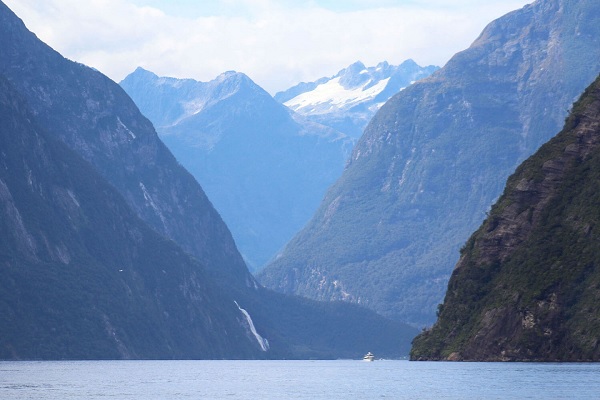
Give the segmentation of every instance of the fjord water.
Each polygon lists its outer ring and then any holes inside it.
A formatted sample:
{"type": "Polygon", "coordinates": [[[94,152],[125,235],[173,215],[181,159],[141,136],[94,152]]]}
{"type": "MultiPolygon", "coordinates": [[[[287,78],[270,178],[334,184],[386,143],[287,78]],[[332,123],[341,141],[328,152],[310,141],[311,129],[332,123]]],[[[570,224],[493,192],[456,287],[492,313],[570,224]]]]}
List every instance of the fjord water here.
{"type": "Polygon", "coordinates": [[[23,399],[117,399],[121,400],[160,399],[363,399],[369,398],[396,399],[596,399],[600,392],[600,364],[588,363],[473,363],[417,362],[379,360],[371,363],[351,360],[332,361],[69,361],[47,362],[0,362],[0,398],[4,400],[23,399]]]}

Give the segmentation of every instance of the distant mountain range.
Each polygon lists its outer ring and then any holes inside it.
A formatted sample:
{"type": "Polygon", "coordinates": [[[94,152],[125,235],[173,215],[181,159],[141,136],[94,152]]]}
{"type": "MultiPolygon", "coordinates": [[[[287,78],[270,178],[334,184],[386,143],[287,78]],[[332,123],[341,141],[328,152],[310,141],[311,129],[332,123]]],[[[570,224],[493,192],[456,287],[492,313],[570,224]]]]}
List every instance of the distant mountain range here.
{"type": "Polygon", "coordinates": [[[139,68],[120,83],[142,111],[154,124],[161,138],[180,162],[200,183],[232,232],[236,242],[247,263],[255,269],[269,261],[308,220],[318,205],[327,189],[340,175],[353,146],[353,140],[332,129],[310,121],[275,101],[270,95],[242,73],[227,72],[208,82],[159,77],[149,71],[139,68]]]}
{"type": "Polygon", "coordinates": [[[508,181],[504,193],[492,208],[486,220],[467,242],[452,276],[444,302],[439,308],[439,319],[431,330],[423,332],[414,342],[411,358],[418,360],[520,361],[600,361],[599,335],[600,331],[600,248],[597,244],[600,236],[600,76],[585,92],[575,105],[561,132],[521,165],[508,181]]]}
{"type": "Polygon", "coordinates": [[[412,60],[408,60],[397,66],[390,65],[384,61],[373,67],[366,67],[362,62],[357,62],[340,71],[333,77],[320,79],[309,83],[301,83],[285,91],[277,93],[274,98],[291,109],[311,120],[338,130],[354,138],[359,138],[367,124],[383,104],[394,95],[411,84],[428,76],[440,68],[436,66],[421,67],[412,60]]]}
{"type": "Polygon", "coordinates": [[[367,306],[389,317],[422,326],[434,323],[438,303],[442,301],[459,249],[482,221],[486,212],[501,193],[507,178],[521,162],[559,131],[573,102],[600,72],[600,1],[539,0],[490,23],[469,49],[455,55],[441,70],[401,91],[385,104],[371,121],[354,149],[349,163],[340,179],[331,187],[313,218],[276,259],[258,275],[260,282],[273,289],[321,300],[345,300],[367,306]]]}
{"type": "Polygon", "coordinates": [[[428,75],[438,67],[422,68],[410,60],[397,67],[384,62],[370,69],[358,62],[343,70],[334,77],[296,86],[272,97],[243,73],[229,71],[208,82],[162,77],[140,68],[125,78],[120,84],[154,125],[161,138],[180,162],[201,184],[229,227],[248,265],[255,271],[263,266],[308,222],[328,188],[341,174],[355,141],[350,136],[359,137],[368,121],[385,101],[412,82],[428,75]]]}
{"type": "Polygon", "coordinates": [[[228,229],[195,179],[180,165],[159,138],[150,122],[120,87],[99,72],[61,56],[28,31],[22,21],[0,2],[0,270],[0,359],[197,358],[323,358],[358,357],[367,349],[395,358],[407,353],[410,341],[417,331],[361,308],[345,304],[327,304],[281,295],[262,288],[249,273],[228,229]]]}

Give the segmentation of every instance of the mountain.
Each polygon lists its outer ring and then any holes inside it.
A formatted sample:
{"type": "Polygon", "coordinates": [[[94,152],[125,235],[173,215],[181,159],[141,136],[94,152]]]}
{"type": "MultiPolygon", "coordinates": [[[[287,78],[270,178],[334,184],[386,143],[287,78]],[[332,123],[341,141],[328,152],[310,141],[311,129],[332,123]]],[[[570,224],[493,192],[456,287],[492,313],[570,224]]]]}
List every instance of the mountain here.
{"type": "Polygon", "coordinates": [[[598,246],[600,218],[600,76],[586,91],[574,106],[563,130],[520,166],[508,180],[504,193],[491,210],[486,220],[467,242],[450,280],[446,297],[439,309],[439,319],[433,327],[415,339],[411,359],[438,359],[496,361],[600,361],[600,346],[598,340],[600,333],[600,250],[598,246]]]}
{"type": "Polygon", "coordinates": [[[351,304],[327,304],[281,295],[262,288],[249,273],[228,229],[194,178],[179,164],[121,87],[97,71],[66,59],[36,38],[4,4],[0,2],[0,74],[6,82],[2,90],[9,102],[19,96],[21,104],[3,106],[7,140],[17,142],[1,147],[2,171],[0,238],[0,305],[2,320],[0,347],[6,358],[310,358],[358,357],[368,349],[379,348],[381,354],[391,358],[408,354],[410,341],[418,331],[351,304]],[[36,193],[27,193],[38,176],[43,185],[36,187],[36,193]]]}
{"type": "Polygon", "coordinates": [[[185,250],[197,257],[210,271],[242,286],[254,286],[254,281],[237,250],[231,234],[201,188],[190,174],[182,168],[158,137],[150,121],[143,117],[133,102],[120,87],[99,72],[83,65],[67,60],[35,37],[7,7],[2,4],[0,12],[0,70],[27,101],[39,123],[93,165],[122,195],[139,216],[158,232],[174,240],[185,250]]]}
{"type": "Polygon", "coordinates": [[[434,323],[437,304],[441,302],[460,248],[485,217],[485,213],[501,193],[507,178],[519,164],[559,131],[569,107],[600,71],[600,3],[596,1],[539,0],[490,23],[469,49],[455,55],[441,70],[403,90],[385,104],[369,124],[357,145],[342,176],[330,189],[312,220],[286,247],[279,257],[259,274],[259,281],[272,289],[323,300],[337,299],[357,302],[390,317],[422,326],[434,323]]]}
{"type": "Polygon", "coordinates": [[[246,333],[243,316],[232,299],[212,287],[203,267],[174,244],[153,231],[133,213],[120,194],[89,165],[62,143],[51,137],[37,124],[26,103],[4,78],[0,78],[0,231],[0,316],[0,359],[211,358],[257,358],[261,352],[254,338],[246,333]]]}
{"type": "Polygon", "coordinates": [[[367,67],[359,61],[338,72],[335,76],[308,83],[301,83],[285,91],[277,93],[274,98],[298,113],[313,121],[333,128],[355,138],[359,138],[370,120],[384,103],[397,93],[416,81],[425,78],[440,68],[433,66],[421,67],[412,60],[408,60],[397,66],[382,62],[374,67],[367,67]]]}
{"type": "Polygon", "coordinates": [[[276,254],[309,219],[328,188],[341,174],[353,142],[338,132],[307,120],[291,112],[242,73],[227,72],[208,82],[159,77],[148,71],[139,68],[120,83],[146,116],[153,122],[161,138],[183,166],[195,176],[231,230],[235,240],[248,265],[255,269],[262,266],[276,254]]]}

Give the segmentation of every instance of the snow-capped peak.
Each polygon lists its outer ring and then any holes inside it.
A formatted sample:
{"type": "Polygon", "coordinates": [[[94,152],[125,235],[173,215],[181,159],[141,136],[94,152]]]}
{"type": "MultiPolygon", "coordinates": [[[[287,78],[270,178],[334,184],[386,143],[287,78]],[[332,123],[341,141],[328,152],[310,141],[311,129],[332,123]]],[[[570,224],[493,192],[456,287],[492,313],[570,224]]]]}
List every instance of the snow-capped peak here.
{"type": "Polygon", "coordinates": [[[275,96],[285,99],[284,104],[295,111],[305,115],[314,114],[322,114],[347,110],[365,103],[366,108],[372,109],[377,108],[393,95],[416,80],[428,75],[436,69],[436,67],[420,67],[411,59],[398,66],[391,66],[386,60],[373,67],[367,67],[360,61],[354,63],[338,72],[334,77],[320,80],[312,84],[302,84],[275,96]],[[307,89],[300,93],[296,94],[301,88],[307,89]],[[297,95],[291,97],[285,93],[292,93],[297,95]],[[381,99],[383,93],[385,98],[381,99]]]}
{"type": "Polygon", "coordinates": [[[383,79],[373,85],[370,78],[360,86],[347,88],[342,83],[342,77],[336,77],[325,83],[319,85],[312,91],[304,93],[288,101],[284,104],[293,110],[305,114],[322,114],[341,109],[348,109],[354,106],[374,98],[386,88],[390,78],[383,79]]]}
{"type": "Polygon", "coordinates": [[[374,114],[389,98],[414,82],[426,77],[439,68],[434,66],[421,67],[412,60],[408,60],[395,67],[384,61],[373,67],[367,67],[361,62],[356,62],[338,72],[335,76],[308,83],[301,83],[285,91],[276,94],[275,99],[281,102],[291,109],[317,122],[331,127],[354,137],[358,137],[366,124],[374,114]]]}

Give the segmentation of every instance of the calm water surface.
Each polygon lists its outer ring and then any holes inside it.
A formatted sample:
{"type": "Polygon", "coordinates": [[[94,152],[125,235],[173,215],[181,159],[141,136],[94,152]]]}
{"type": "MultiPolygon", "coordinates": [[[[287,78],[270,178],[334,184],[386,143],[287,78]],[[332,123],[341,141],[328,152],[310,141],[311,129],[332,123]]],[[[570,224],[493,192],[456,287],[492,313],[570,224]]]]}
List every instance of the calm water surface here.
{"type": "Polygon", "coordinates": [[[117,399],[121,400],[172,399],[430,399],[600,399],[600,364],[492,363],[448,363],[393,361],[379,360],[371,363],[359,361],[341,360],[337,361],[130,361],[0,362],[0,399],[117,399]]]}

